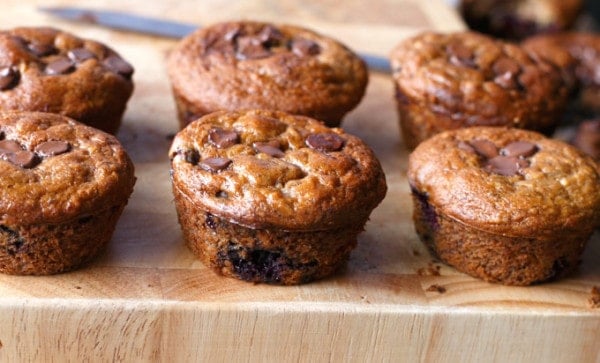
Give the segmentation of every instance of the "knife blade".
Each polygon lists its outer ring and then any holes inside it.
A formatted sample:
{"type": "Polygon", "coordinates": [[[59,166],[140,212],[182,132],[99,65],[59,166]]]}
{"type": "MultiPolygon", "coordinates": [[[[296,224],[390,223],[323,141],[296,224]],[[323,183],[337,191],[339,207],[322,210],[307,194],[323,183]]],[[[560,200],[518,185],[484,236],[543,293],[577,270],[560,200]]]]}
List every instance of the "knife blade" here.
{"type": "MultiPolygon", "coordinates": [[[[157,36],[173,38],[180,38],[189,34],[201,26],[199,25],[155,18],[125,12],[94,9],[90,9],[75,7],[39,7],[38,10],[56,17],[67,20],[87,23],[119,30],[130,31],[157,36]]],[[[363,53],[357,54],[364,60],[370,70],[385,73],[391,73],[389,61],[384,57],[376,55],[363,53]]]]}

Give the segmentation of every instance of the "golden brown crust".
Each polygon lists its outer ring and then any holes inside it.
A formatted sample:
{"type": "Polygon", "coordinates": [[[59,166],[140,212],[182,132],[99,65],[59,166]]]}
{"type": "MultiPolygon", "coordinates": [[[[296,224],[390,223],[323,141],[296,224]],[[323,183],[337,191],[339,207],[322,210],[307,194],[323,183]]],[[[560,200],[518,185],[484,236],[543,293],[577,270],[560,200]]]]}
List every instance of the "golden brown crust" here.
{"type": "Polygon", "coordinates": [[[69,151],[52,157],[42,157],[37,153],[39,163],[33,167],[24,168],[9,161],[5,154],[0,160],[0,224],[9,226],[63,222],[113,206],[122,204],[131,194],[135,180],[133,164],[115,137],[56,114],[13,111],[0,113],[0,129],[2,140],[14,140],[21,144],[23,149],[33,152],[40,144],[51,140],[67,142],[69,146],[69,151]]]}
{"type": "Polygon", "coordinates": [[[414,188],[427,195],[430,204],[452,219],[476,229],[490,233],[515,237],[547,236],[595,227],[600,223],[600,176],[594,161],[573,147],[558,140],[549,139],[530,131],[513,129],[477,127],[441,133],[418,146],[409,158],[408,179],[414,188]],[[480,154],[458,147],[461,142],[467,143],[478,139],[491,140],[499,149],[515,141],[526,141],[536,145],[537,151],[528,161],[529,165],[516,175],[506,176],[490,172],[483,167],[480,154]]]}
{"type": "Polygon", "coordinates": [[[119,127],[127,102],[133,91],[131,76],[133,69],[113,50],[98,42],[79,38],[71,34],[47,27],[22,27],[0,32],[0,70],[7,72],[14,72],[15,78],[2,87],[0,94],[0,109],[5,110],[39,111],[58,113],[111,133],[115,133],[119,127]]]}
{"type": "Polygon", "coordinates": [[[177,104],[182,128],[193,119],[213,111],[257,108],[278,110],[310,116],[325,121],[330,125],[338,125],[344,115],[359,103],[364,94],[367,82],[367,73],[365,63],[342,44],[332,39],[303,28],[289,25],[275,25],[261,22],[241,21],[221,23],[198,30],[181,41],[168,57],[168,70],[177,104]],[[269,33],[257,44],[246,46],[259,39],[258,34],[269,33]]]}
{"type": "Polygon", "coordinates": [[[406,127],[424,131],[413,131],[419,140],[404,139],[410,146],[414,146],[424,138],[444,130],[477,125],[507,126],[537,130],[548,133],[553,130],[566,104],[568,91],[557,68],[539,59],[532,57],[519,46],[471,32],[444,34],[425,32],[400,43],[390,54],[399,107],[409,113],[417,113],[414,118],[403,117],[400,122],[413,121],[406,127]],[[419,116],[423,109],[427,116],[419,116]]]}
{"type": "Polygon", "coordinates": [[[386,192],[385,178],[379,162],[369,147],[356,137],[345,133],[340,129],[331,129],[311,118],[275,111],[256,110],[252,111],[219,112],[208,115],[192,123],[176,135],[169,153],[173,172],[173,187],[183,194],[200,208],[220,218],[252,228],[275,228],[284,230],[305,231],[325,230],[356,224],[362,226],[372,210],[383,198],[386,192]],[[216,129],[220,129],[237,141],[216,146],[208,135],[216,129]],[[257,149],[256,143],[273,143],[281,155],[273,156],[257,149]],[[212,158],[224,158],[228,161],[221,171],[210,170],[207,165],[212,158]],[[331,150],[319,150],[319,145],[324,147],[331,150]]]}

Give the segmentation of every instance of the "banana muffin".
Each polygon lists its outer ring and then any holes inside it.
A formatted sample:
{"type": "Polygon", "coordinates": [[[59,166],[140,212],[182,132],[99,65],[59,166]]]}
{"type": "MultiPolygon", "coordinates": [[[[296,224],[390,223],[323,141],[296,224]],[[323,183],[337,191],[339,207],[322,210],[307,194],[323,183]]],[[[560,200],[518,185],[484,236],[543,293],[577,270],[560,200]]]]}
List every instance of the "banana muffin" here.
{"type": "Polygon", "coordinates": [[[420,142],[441,131],[471,126],[504,126],[536,130],[548,134],[553,132],[565,107],[568,96],[568,89],[563,80],[560,70],[554,65],[538,57],[532,57],[519,46],[472,32],[462,32],[446,34],[424,32],[397,45],[390,55],[396,92],[397,105],[404,142],[410,150],[420,142]]]}
{"type": "Polygon", "coordinates": [[[219,23],[196,31],[182,40],[168,56],[167,67],[177,108],[181,128],[191,121],[205,114],[219,110],[260,109],[278,110],[312,117],[324,121],[330,126],[338,126],[344,115],[356,106],[364,95],[368,79],[368,74],[364,62],[343,44],[331,38],[297,26],[249,21],[219,23]]]}
{"type": "Polygon", "coordinates": [[[57,114],[32,112],[11,111],[0,113],[0,272],[21,275],[46,275],[67,271],[77,267],[96,256],[110,240],[118,219],[130,196],[135,181],[133,165],[123,148],[114,136],[57,114]]]}
{"type": "Polygon", "coordinates": [[[414,222],[417,233],[433,254],[458,270],[487,281],[511,285],[528,285],[560,278],[575,269],[586,244],[595,229],[600,223],[600,174],[594,161],[569,144],[531,131],[498,127],[474,127],[440,133],[419,145],[409,157],[408,177],[414,204],[414,222]]]}
{"type": "Polygon", "coordinates": [[[359,139],[336,128],[329,128],[313,118],[266,110],[222,111],[206,115],[190,124],[176,135],[170,150],[173,190],[178,217],[186,244],[205,264],[223,275],[249,281],[282,284],[299,284],[331,275],[345,263],[373,209],[382,201],[387,189],[384,174],[379,162],[369,147],[359,139]]]}
{"type": "Polygon", "coordinates": [[[131,65],[112,49],[96,41],[79,38],[69,33],[46,27],[22,27],[0,32],[0,110],[35,111],[57,113],[110,133],[117,133],[127,102],[133,91],[132,74],[134,70],[131,65]]]}
{"type": "Polygon", "coordinates": [[[573,144],[585,153],[592,157],[595,160],[600,163],[600,119],[594,119],[592,120],[585,120],[578,125],[575,136],[573,140],[573,144]]]}
{"type": "Polygon", "coordinates": [[[570,72],[577,82],[573,101],[571,107],[570,113],[580,118],[596,117],[600,112],[600,35],[592,33],[574,32],[565,32],[563,33],[538,35],[523,42],[523,47],[529,51],[554,63],[570,72]],[[563,52],[567,53],[574,59],[573,65],[569,64],[563,52]]]}
{"type": "Polygon", "coordinates": [[[492,35],[492,36],[514,40],[519,40],[535,34],[564,31],[572,27],[583,9],[583,0],[461,0],[459,6],[459,11],[469,27],[474,30],[492,35]]]}

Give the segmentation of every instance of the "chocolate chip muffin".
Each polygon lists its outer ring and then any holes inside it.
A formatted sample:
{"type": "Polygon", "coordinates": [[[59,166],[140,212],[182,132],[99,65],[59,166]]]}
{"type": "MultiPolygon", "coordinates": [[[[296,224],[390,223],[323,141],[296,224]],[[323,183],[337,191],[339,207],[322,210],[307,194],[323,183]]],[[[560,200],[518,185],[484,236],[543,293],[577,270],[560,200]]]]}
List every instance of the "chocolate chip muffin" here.
{"type": "Polygon", "coordinates": [[[582,11],[583,5],[583,0],[461,0],[459,6],[459,11],[469,27],[474,30],[502,38],[514,40],[519,40],[536,34],[543,33],[564,31],[571,28],[582,11]]]}
{"type": "Polygon", "coordinates": [[[529,51],[554,63],[571,73],[573,78],[577,81],[575,93],[570,112],[578,118],[584,118],[595,117],[600,111],[600,35],[591,33],[573,32],[540,35],[527,39],[522,46],[529,51]],[[572,64],[568,63],[564,54],[566,51],[573,59],[572,64]]]}
{"type": "Polygon", "coordinates": [[[600,175],[594,161],[566,143],[531,131],[498,127],[474,127],[440,133],[419,145],[409,157],[408,177],[414,204],[414,221],[417,233],[433,254],[458,270],[487,281],[513,285],[528,285],[556,279],[574,270],[578,264],[582,252],[595,227],[600,224],[600,175]]]}
{"type": "Polygon", "coordinates": [[[118,219],[132,191],[135,180],[133,166],[125,151],[114,136],[57,114],[13,111],[0,113],[0,272],[21,275],[44,275],[68,271],[91,259],[109,242],[118,219]]]}
{"type": "Polygon", "coordinates": [[[181,127],[202,115],[220,110],[257,109],[271,109],[309,116],[325,122],[330,126],[338,126],[344,115],[355,107],[363,97],[368,79],[366,67],[363,61],[340,42],[310,30],[290,25],[277,25],[263,22],[242,21],[220,23],[197,31],[182,40],[169,55],[167,65],[178,112],[181,127]]]}
{"type": "Polygon", "coordinates": [[[110,133],[117,133],[127,102],[133,91],[132,75],[133,67],[110,48],[98,42],[79,38],[71,34],[53,28],[41,27],[22,27],[0,32],[0,110],[39,111],[57,113],[110,133]]]}
{"type": "Polygon", "coordinates": [[[504,126],[536,130],[548,134],[552,133],[565,107],[568,96],[568,90],[557,67],[537,57],[532,57],[519,46],[471,32],[444,34],[425,32],[401,42],[391,53],[391,62],[396,90],[397,105],[404,142],[411,149],[427,138],[441,131],[471,126],[504,126]]]}
{"type": "Polygon", "coordinates": [[[595,119],[582,122],[578,125],[573,143],[577,147],[600,163],[600,119],[595,119]]]}
{"type": "Polygon", "coordinates": [[[312,118],[265,110],[223,111],[206,115],[190,124],[176,135],[170,150],[173,190],[178,216],[186,244],[204,263],[224,275],[248,281],[282,284],[299,284],[331,275],[345,263],[372,210],[380,203],[386,192],[385,178],[379,162],[369,147],[356,137],[345,133],[340,129],[327,127],[312,118]]]}

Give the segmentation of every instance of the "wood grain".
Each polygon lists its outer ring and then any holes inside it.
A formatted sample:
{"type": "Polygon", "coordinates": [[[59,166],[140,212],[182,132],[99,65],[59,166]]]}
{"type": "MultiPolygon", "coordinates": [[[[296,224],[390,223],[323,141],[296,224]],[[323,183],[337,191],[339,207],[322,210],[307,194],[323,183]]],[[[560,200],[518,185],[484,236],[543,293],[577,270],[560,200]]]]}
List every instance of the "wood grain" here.
{"type": "MultiPolygon", "coordinates": [[[[7,0],[0,18],[5,28],[21,25],[51,25],[109,43],[134,64],[136,89],[118,136],[135,161],[138,184],[108,249],[98,259],[76,272],[44,277],[0,276],[0,361],[258,361],[262,362],[301,361],[447,361],[600,362],[600,310],[588,306],[591,288],[600,285],[600,237],[597,233],[587,248],[579,272],[559,282],[524,288],[487,284],[433,261],[415,234],[411,220],[411,204],[405,176],[407,155],[400,139],[390,76],[372,73],[365,101],[345,119],[343,127],[372,145],[386,172],[389,191],[383,203],[375,210],[346,269],[334,277],[308,285],[285,287],[251,284],[218,276],[198,262],[184,246],[171,197],[167,152],[172,135],[178,130],[163,58],[175,41],[57,21],[35,11],[35,1],[7,0]],[[443,287],[445,292],[438,292],[432,285],[443,287]]],[[[120,9],[201,24],[233,18],[250,18],[302,24],[338,38],[357,50],[384,55],[401,39],[424,29],[451,31],[463,28],[457,16],[439,1],[409,0],[339,1],[228,1],[128,2],[86,1],[85,6],[120,9]]],[[[77,4],[73,1],[57,1],[53,4],[77,4]]]]}

